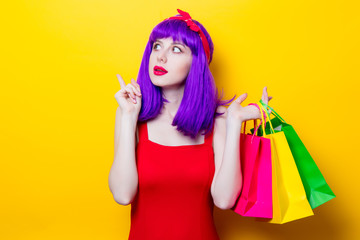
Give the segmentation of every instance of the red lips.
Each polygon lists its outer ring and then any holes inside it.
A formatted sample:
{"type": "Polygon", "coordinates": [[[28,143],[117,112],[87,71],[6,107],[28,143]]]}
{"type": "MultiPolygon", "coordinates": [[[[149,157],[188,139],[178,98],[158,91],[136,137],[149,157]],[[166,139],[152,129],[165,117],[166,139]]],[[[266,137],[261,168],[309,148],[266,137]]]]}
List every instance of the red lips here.
{"type": "Polygon", "coordinates": [[[160,66],[155,66],[154,69],[154,74],[157,75],[163,75],[167,73],[168,71],[162,67],[160,66]]]}

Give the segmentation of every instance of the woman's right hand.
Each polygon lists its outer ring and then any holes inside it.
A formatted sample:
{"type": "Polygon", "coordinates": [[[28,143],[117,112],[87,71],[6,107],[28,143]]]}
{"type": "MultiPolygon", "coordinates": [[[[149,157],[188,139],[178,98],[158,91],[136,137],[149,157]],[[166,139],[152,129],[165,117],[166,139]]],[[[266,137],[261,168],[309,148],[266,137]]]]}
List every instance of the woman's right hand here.
{"type": "Polygon", "coordinates": [[[121,109],[124,114],[129,114],[137,117],[140,111],[141,107],[141,97],[142,97],[140,89],[140,85],[133,79],[131,79],[131,84],[130,82],[127,86],[121,76],[117,73],[116,75],[119,81],[121,88],[115,95],[115,97],[121,109]]]}

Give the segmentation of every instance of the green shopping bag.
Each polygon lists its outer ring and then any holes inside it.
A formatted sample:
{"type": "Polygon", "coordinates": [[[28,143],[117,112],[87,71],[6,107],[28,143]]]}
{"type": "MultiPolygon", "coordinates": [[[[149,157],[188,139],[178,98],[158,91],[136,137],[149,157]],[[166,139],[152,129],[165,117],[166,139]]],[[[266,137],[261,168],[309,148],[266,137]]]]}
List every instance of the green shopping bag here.
{"type": "MultiPolygon", "coordinates": [[[[309,153],[292,126],[285,121],[274,109],[267,105],[260,99],[260,103],[264,106],[265,109],[269,108],[271,111],[271,113],[276,117],[270,120],[272,125],[275,132],[283,131],[285,135],[289,145],[291,151],[295,161],[309,202],[312,209],[317,207],[334,198],[336,196],[329,187],[320,171],[315,162],[309,153]]],[[[270,134],[270,127],[267,123],[265,130],[266,134],[270,134]]],[[[259,127],[257,136],[263,136],[263,130],[259,127]]],[[[253,133],[255,129],[250,129],[251,133],[253,133]]]]}

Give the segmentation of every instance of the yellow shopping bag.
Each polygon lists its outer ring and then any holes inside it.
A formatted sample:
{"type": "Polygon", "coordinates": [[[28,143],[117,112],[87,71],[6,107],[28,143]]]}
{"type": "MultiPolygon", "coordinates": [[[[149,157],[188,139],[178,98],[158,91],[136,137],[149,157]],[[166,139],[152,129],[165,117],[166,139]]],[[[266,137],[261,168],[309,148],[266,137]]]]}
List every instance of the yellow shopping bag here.
{"type": "Polygon", "coordinates": [[[314,214],[310,205],[307,199],[305,190],[302,183],[297,167],[288,144],[286,137],[283,131],[275,132],[271,124],[269,114],[259,101],[258,107],[259,105],[261,109],[261,112],[265,113],[269,121],[271,133],[263,136],[270,139],[271,145],[272,169],[272,175],[273,209],[273,217],[271,220],[260,218],[255,219],[257,220],[280,224],[288,222],[310,216],[314,214]]]}

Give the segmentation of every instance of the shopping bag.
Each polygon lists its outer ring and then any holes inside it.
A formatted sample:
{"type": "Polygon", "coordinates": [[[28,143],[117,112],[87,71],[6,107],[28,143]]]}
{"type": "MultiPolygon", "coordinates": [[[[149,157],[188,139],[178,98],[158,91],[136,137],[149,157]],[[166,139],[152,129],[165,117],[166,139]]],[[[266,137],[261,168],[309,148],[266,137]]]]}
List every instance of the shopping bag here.
{"type": "MultiPolygon", "coordinates": [[[[326,182],[322,174],[310,154],[294,129],[291,125],[285,122],[285,121],[274,109],[267,105],[261,100],[260,101],[263,107],[268,107],[271,111],[275,117],[271,121],[272,127],[278,131],[283,131],[285,135],[294,159],[304,187],[306,192],[307,198],[312,208],[313,209],[330,200],[334,198],[335,195],[326,182]]],[[[270,123],[265,127],[265,131],[268,135],[270,132],[270,123]]],[[[264,130],[260,129],[256,132],[258,136],[262,136],[263,131],[264,130]]],[[[255,131],[251,128],[251,132],[255,131]]]]}
{"type": "MultiPolygon", "coordinates": [[[[231,209],[235,212],[243,216],[252,217],[272,218],[272,175],[270,139],[256,136],[255,134],[246,134],[246,122],[244,122],[244,129],[240,136],[240,157],[243,180],[242,190],[235,204],[231,209]]],[[[265,130],[265,121],[262,121],[260,125],[257,128],[261,125],[265,130]]],[[[254,126],[257,125],[256,120],[254,120],[254,126]]]]}
{"type": "MultiPolygon", "coordinates": [[[[284,132],[281,131],[277,132],[274,131],[271,121],[269,121],[270,129],[270,134],[266,134],[265,128],[263,129],[264,137],[270,137],[271,146],[272,168],[273,168],[272,175],[273,213],[273,218],[270,220],[266,220],[267,222],[280,224],[288,222],[310,216],[314,214],[310,205],[306,197],[306,193],[304,188],[292,154],[285,136],[284,132]]],[[[270,118],[267,111],[259,101],[259,105],[261,109],[266,115],[269,120],[270,118]]],[[[264,219],[258,219],[260,221],[264,221],[264,219]]]]}

